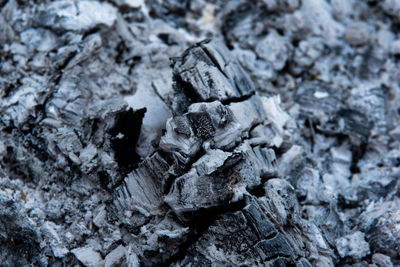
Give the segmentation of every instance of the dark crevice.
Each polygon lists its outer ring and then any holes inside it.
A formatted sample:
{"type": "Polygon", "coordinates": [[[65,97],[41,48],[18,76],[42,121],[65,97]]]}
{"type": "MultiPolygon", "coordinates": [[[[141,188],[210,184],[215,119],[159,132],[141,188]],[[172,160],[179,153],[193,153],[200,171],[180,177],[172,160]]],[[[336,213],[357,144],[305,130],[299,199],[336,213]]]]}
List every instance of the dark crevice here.
{"type": "Polygon", "coordinates": [[[179,44],[172,38],[170,34],[166,33],[160,33],[156,36],[167,45],[170,46],[179,44]]]}
{"type": "Polygon", "coordinates": [[[266,181],[270,179],[266,178],[262,178],[262,182],[258,185],[253,187],[254,188],[247,188],[246,190],[252,195],[258,198],[261,197],[265,196],[266,194],[264,187],[266,181]]]}
{"type": "Polygon", "coordinates": [[[106,170],[101,170],[97,172],[97,176],[99,180],[101,187],[106,190],[110,192],[111,192],[111,188],[110,190],[109,186],[112,182],[112,177],[108,174],[106,170]]]}
{"type": "Polygon", "coordinates": [[[361,206],[361,202],[360,202],[356,200],[350,200],[345,198],[342,194],[338,194],[338,197],[337,202],[339,207],[344,210],[347,209],[352,209],[359,208],[361,206]]]}
{"type": "Polygon", "coordinates": [[[6,0],[1,0],[0,3],[0,9],[1,9],[10,1],[6,0]]]}
{"type": "Polygon", "coordinates": [[[109,131],[111,135],[111,146],[114,151],[115,155],[115,159],[118,164],[122,176],[124,176],[134,169],[140,161],[140,156],[136,152],[136,144],[138,140],[141,130],[142,120],[146,111],[146,108],[141,109],[134,111],[131,107],[129,110],[121,112],[116,115],[115,124],[109,131]]]}
{"type": "Polygon", "coordinates": [[[197,93],[193,86],[189,83],[184,81],[177,73],[173,77],[173,85],[176,97],[179,99],[178,104],[178,105],[175,109],[176,113],[181,114],[186,113],[190,104],[198,102],[202,102],[201,96],[197,93]]]}
{"type": "Polygon", "coordinates": [[[363,157],[366,152],[367,148],[367,144],[365,143],[363,143],[359,146],[353,146],[351,150],[352,152],[352,160],[350,170],[352,173],[353,174],[360,173],[361,171],[359,167],[358,168],[358,163],[363,157]]]}
{"type": "Polygon", "coordinates": [[[211,61],[218,69],[224,76],[228,78],[227,74],[224,71],[219,64],[216,58],[212,55],[208,49],[202,46],[203,44],[208,43],[211,41],[211,38],[200,43],[200,46],[202,49],[206,54],[211,61]]]}
{"type": "Polygon", "coordinates": [[[206,152],[203,148],[199,148],[201,149],[192,157],[191,157],[189,162],[185,164],[179,166],[179,164],[176,159],[174,159],[172,155],[165,153],[165,158],[169,164],[173,166],[177,175],[172,175],[167,178],[165,183],[164,186],[164,194],[168,194],[176,178],[186,173],[191,169],[193,164],[199,160],[200,158],[206,154],[206,152]]]}
{"type": "Polygon", "coordinates": [[[306,121],[306,125],[304,125],[310,129],[310,131],[311,135],[310,140],[311,151],[314,152],[315,138],[316,138],[315,131],[315,122],[313,122],[313,119],[309,117],[306,121]]]}
{"type": "Polygon", "coordinates": [[[3,88],[3,94],[4,98],[6,98],[11,95],[12,91],[13,92],[21,86],[22,84],[19,78],[15,81],[16,82],[10,83],[6,82],[4,87],[3,88]]]}
{"type": "MultiPolygon", "coordinates": [[[[76,51],[72,51],[64,60],[61,64],[55,67],[55,73],[60,72],[64,70],[68,64],[75,56],[78,52],[76,51]]],[[[59,80],[61,77],[60,75],[56,75],[55,84],[58,84],[59,80]]],[[[57,73],[59,74],[61,73],[57,73]]]]}
{"type": "Polygon", "coordinates": [[[134,67],[142,61],[142,57],[140,56],[134,56],[132,57],[127,59],[123,62],[128,66],[129,66],[128,74],[131,75],[134,68],[134,67]]]}
{"type": "Polygon", "coordinates": [[[239,97],[232,97],[228,99],[224,100],[221,100],[221,103],[225,105],[228,105],[232,103],[236,103],[245,101],[249,99],[253,96],[255,95],[255,91],[252,92],[246,95],[239,97]]]}
{"type": "Polygon", "coordinates": [[[82,40],[84,40],[90,35],[97,33],[101,31],[101,27],[95,27],[85,32],[84,33],[82,36],[82,40]]]}
{"type": "Polygon", "coordinates": [[[117,55],[115,57],[115,61],[117,64],[121,64],[123,61],[123,56],[125,52],[129,52],[129,48],[126,44],[124,40],[120,40],[116,47],[117,55]]]}

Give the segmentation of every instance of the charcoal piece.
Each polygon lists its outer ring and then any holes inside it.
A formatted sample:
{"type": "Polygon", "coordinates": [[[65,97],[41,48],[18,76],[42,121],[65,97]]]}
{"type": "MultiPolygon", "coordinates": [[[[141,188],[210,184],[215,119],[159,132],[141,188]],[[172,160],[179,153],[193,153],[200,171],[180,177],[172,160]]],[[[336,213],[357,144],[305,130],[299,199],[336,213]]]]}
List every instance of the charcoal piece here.
{"type": "Polygon", "coordinates": [[[186,117],[181,116],[177,116],[176,118],[175,116],[175,120],[176,126],[175,124],[174,131],[178,134],[179,134],[183,135],[187,137],[190,137],[191,133],[191,129],[189,121],[186,117]]]}
{"type": "Polygon", "coordinates": [[[183,18],[187,7],[189,6],[188,1],[184,0],[184,1],[169,0],[161,3],[157,1],[151,0],[146,2],[149,7],[150,11],[149,13],[152,17],[157,18],[161,18],[174,26],[180,26],[184,24],[184,20],[183,18]]]}
{"type": "Polygon", "coordinates": [[[300,214],[300,209],[297,200],[295,196],[295,191],[293,187],[287,182],[283,180],[279,179],[269,179],[265,185],[267,200],[270,210],[274,211],[272,215],[275,219],[276,222],[280,225],[284,225],[288,223],[298,221],[300,214]]]}
{"type": "Polygon", "coordinates": [[[139,164],[138,168],[128,174],[121,186],[117,188],[116,193],[115,205],[118,207],[121,212],[125,212],[127,210],[137,211],[147,216],[163,213],[162,204],[162,194],[161,187],[167,178],[167,174],[169,167],[168,163],[164,160],[162,156],[156,153],[139,164]]]}
{"type": "Polygon", "coordinates": [[[233,197],[235,184],[240,181],[240,177],[237,177],[233,171],[234,166],[241,162],[241,155],[238,153],[226,153],[216,150],[210,152],[202,157],[194,164],[192,169],[184,175],[175,180],[170,191],[165,200],[178,216],[190,219],[191,214],[196,211],[202,209],[207,209],[220,207],[226,205],[233,197]]]}
{"type": "Polygon", "coordinates": [[[284,11],[288,12],[292,11],[296,9],[300,6],[300,1],[294,0],[295,1],[288,0],[290,1],[284,0],[267,0],[263,2],[266,4],[269,11],[284,11]]]}
{"type": "Polygon", "coordinates": [[[278,176],[278,168],[275,153],[273,149],[270,149],[264,148],[260,146],[254,146],[253,150],[258,160],[260,160],[262,168],[260,176],[263,178],[270,178],[278,176]]]}
{"type": "Polygon", "coordinates": [[[262,211],[259,206],[255,203],[251,203],[245,207],[242,211],[248,222],[251,227],[252,225],[253,231],[258,234],[256,235],[261,239],[266,239],[276,235],[277,234],[277,230],[273,224],[266,216],[262,211]]]}
{"type": "Polygon", "coordinates": [[[182,94],[193,103],[194,102],[210,101],[214,100],[227,101],[247,96],[253,93],[255,89],[253,84],[240,65],[233,59],[229,57],[229,53],[224,45],[214,40],[207,40],[196,45],[186,50],[182,57],[173,60],[174,75],[176,82],[176,102],[173,106],[182,106],[179,102],[186,98],[178,94],[182,94]]]}
{"type": "Polygon", "coordinates": [[[80,262],[86,266],[98,266],[103,264],[103,261],[101,255],[97,252],[92,249],[94,248],[87,247],[83,247],[81,248],[77,248],[71,251],[80,262]]]}
{"type": "Polygon", "coordinates": [[[256,48],[256,52],[258,56],[266,60],[272,66],[274,70],[279,71],[285,67],[287,60],[290,56],[290,51],[291,49],[290,44],[288,39],[279,35],[276,31],[271,31],[266,37],[257,44],[256,48]]]}
{"type": "Polygon", "coordinates": [[[274,237],[270,239],[264,240],[262,240],[253,247],[254,251],[258,253],[263,262],[264,261],[269,260],[269,259],[274,258],[279,255],[281,255],[284,257],[288,257],[293,256],[294,252],[290,247],[290,246],[283,236],[279,234],[274,237]]]}
{"type": "Polygon", "coordinates": [[[126,249],[124,246],[120,245],[106,256],[104,260],[104,266],[106,267],[116,266],[120,265],[120,266],[125,264],[126,266],[126,256],[125,256],[127,253],[126,249]]]}
{"type": "Polygon", "coordinates": [[[373,255],[372,258],[373,263],[377,265],[378,266],[389,266],[389,267],[393,266],[392,261],[391,263],[390,257],[383,254],[377,253],[373,255]]]}
{"type": "Polygon", "coordinates": [[[345,40],[350,44],[355,46],[362,45],[363,45],[368,42],[368,25],[361,23],[356,23],[349,25],[346,29],[344,36],[345,40]]]}
{"type": "MultiPolygon", "coordinates": [[[[247,204],[243,209],[233,212],[229,212],[219,216],[208,228],[201,236],[196,243],[189,247],[187,253],[191,256],[186,256],[177,266],[188,264],[191,258],[195,259],[197,264],[209,262],[217,262],[224,265],[228,265],[232,264],[236,265],[245,264],[249,265],[259,264],[263,264],[267,266],[281,266],[276,264],[294,264],[301,252],[288,241],[289,235],[278,231],[274,226],[273,222],[267,217],[265,211],[262,210],[258,201],[250,198],[246,200],[247,204]]],[[[299,262],[299,266],[309,266],[308,260],[302,259],[299,262]]]]}
{"type": "Polygon", "coordinates": [[[180,116],[174,117],[167,121],[166,129],[166,133],[161,139],[160,144],[160,148],[165,151],[173,154],[177,160],[177,163],[184,166],[189,164],[191,159],[200,153],[202,145],[210,143],[210,148],[228,150],[234,148],[242,138],[248,135],[248,131],[254,126],[259,123],[267,116],[261,99],[257,95],[239,103],[232,103],[228,105],[224,105],[217,101],[209,103],[195,103],[190,106],[188,112],[180,116]],[[249,117],[253,118],[250,120],[246,119],[249,117]]]}
{"type": "Polygon", "coordinates": [[[217,149],[210,149],[192,164],[192,168],[183,175],[175,179],[169,192],[165,198],[166,202],[183,221],[190,221],[195,213],[200,210],[221,208],[227,205],[231,202],[241,200],[245,194],[246,190],[250,191],[254,189],[262,183],[262,178],[266,179],[277,174],[274,151],[257,146],[253,148],[245,141],[244,144],[237,147],[231,152],[227,152],[217,149]]]}
{"type": "MultiPolygon", "coordinates": [[[[348,136],[351,142],[355,146],[360,147],[365,144],[370,134],[371,130],[373,126],[373,122],[364,114],[356,110],[352,109],[345,108],[339,110],[334,114],[322,125],[317,127],[317,129],[326,134],[332,134],[337,135],[339,134],[348,136]]],[[[357,157],[361,157],[358,154],[357,157]]]]}
{"type": "Polygon", "coordinates": [[[343,109],[343,110],[338,111],[336,120],[338,124],[340,131],[341,131],[348,134],[353,132],[360,135],[365,138],[368,137],[370,131],[372,127],[371,122],[369,122],[365,115],[357,111],[353,110],[343,109]],[[340,125],[342,124],[341,120],[345,121],[344,122],[344,125],[340,125]]]}
{"type": "Polygon", "coordinates": [[[379,168],[367,171],[363,171],[363,172],[354,176],[354,180],[352,180],[352,186],[357,189],[357,196],[359,200],[366,199],[378,200],[379,198],[386,197],[391,194],[398,188],[398,180],[394,177],[395,173],[393,173],[385,168],[379,168]]]}

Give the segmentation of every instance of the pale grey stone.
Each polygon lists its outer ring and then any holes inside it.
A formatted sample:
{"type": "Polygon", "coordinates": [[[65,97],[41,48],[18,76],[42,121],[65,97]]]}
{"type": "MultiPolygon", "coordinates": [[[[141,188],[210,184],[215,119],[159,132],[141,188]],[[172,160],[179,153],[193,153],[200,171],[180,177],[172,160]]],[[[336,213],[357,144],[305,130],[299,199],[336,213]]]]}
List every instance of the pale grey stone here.
{"type": "Polygon", "coordinates": [[[371,33],[368,27],[369,26],[365,24],[360,22],[361,23],[355,23],[347,26],[346,30],[344,34],[344,37],[347,42],[352,45],[361,45],[365,44],[368,40],[371,33]]]}
{"type": "Polygon", "coordinates": [[[357,231],[349,235],[347,235],[336,240],[336,246],[339,253],[339,254],[342,258],[347,256],[351,257],[355,259],[360,259],[364,257],[370,253],[370,249],[369,245],[365,240],[365,234],[359,231],[357,231]]]}
{"type": "Polygon", "coordinates": [[[125,259],[127,252],[125,247],[121,245],[120,245],[112,251],[105,257],[104,262],[104,267],[115,267],[120,266],[126,262],[125,259]]]}
{"type": "Polygon", "coordinates": [[[93,248],[89,247],[82,247],[80,248],[76,248],[71,251],[76,257],[84,266],[93,267],[99,267],[104,265],[104,263],[99,253],[93,250],[93,248]]]}

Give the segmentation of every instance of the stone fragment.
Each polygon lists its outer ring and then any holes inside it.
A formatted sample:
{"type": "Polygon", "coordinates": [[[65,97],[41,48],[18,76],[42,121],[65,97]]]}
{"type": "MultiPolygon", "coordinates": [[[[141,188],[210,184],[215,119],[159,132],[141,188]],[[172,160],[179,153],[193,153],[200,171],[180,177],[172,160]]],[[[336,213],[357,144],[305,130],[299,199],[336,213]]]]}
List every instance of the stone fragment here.
{"type": "Polygon", "coordinates": [[[276,71],[282,70],[286,63],[286,62],[290,56],[291,48],[290,44],[287,38],[280,35],[275,31],[271,31],[266,37],[257,44],[256,48],[256,52],[258,56],[264,59],[270,63],[276,71]]]}
{"type": "Polygon", "coordinates": [[[393,265],[389,256],[380,253],[376,253],[372,255],[372,261],[376,266],[381,267],[392,267],[393,265]]]}
{"type": "Polygon", "coordinates": [[[288,12],[292,11],[296,9],[300,6],[300,1],[298,0],[264,0],[263,2],[267,5],[267,9],[270,11],[283,11],[288,12]]]}
{"type": "Polygon", "coordinates": [[[102,25],[110,27],[114,24],[117,18],[117,13],[114,7],[107,3],[101,3],[93,1],[80,1],[75,4],[73,2],[65,1],[58,1],[50,3],[39,17],[39,23],[54,29],[62,29],[80,32],[91,29],[97,26],[102,25]],[[92,11],[96,9],[96,13],[92,11]]]}
{"type": "Polygon", "coordinates": [[[381,2],[380,3],[380,4],[385,12],[390,15],[397,19],[399,19],[400,17],[400,4],[398,1],[394,0],[385,0],[381,2]]]}
{"type": "Polygon", "coordinates": [[[400,40],[397,40],[393,41],[390,45],[390,53],[394,55],[400,55],[400,40]]]}
{"type": "Polygon", "coordinates": [[[104,267],[115,267],[123,265],[125,262],[126,264],[125,256],[126,258],[126,252],[127,252],[125,247],[121,245],[120,245],[112,251],[105,257],[104,262],[104,267]]]}
{"type": "Polygon", "coordinates": [[[349,256],[347,257],[352,257],[353,259],[358,260],[364,257],[370,253],[370,249],[369,245],[365,240],[365,234],[359,231],[357,231],[349,235],[347,235],[336,240],[336,247],[340,256],[343,258],[349,256]]]}
{"type": "Polygon", "coordinates": [[[104,265],[104,263],[99,253],[94,250],[90,247],[80,247],[82,248],[77,248],[70,251],[75,255],[75,256],[84,266],[91,267],[99,267],[104,265]]]}
{"type": "Polygon", "coordinates": [[[359,22],[361,23],[355,23],[347,26],[344,36],[345,40],[350,44],[356,46],[365,44],[368,41],[370,33],[369,32],[368,27],[366,24],[359,22]]]}

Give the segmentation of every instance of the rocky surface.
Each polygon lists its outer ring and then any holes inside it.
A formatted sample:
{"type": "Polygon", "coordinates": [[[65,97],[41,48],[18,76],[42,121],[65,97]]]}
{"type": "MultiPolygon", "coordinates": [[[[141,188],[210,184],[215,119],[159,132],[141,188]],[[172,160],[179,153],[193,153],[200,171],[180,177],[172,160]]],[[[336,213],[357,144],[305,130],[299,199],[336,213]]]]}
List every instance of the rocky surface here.
{"type": "Polygon", "coordinates": [[[182,1],[171,0],[59,1],[0,1],[0,266],[340,266],[400,266],[400,30],[400,5],[394,0],[373,1],[338,0],[182,1]]]}

